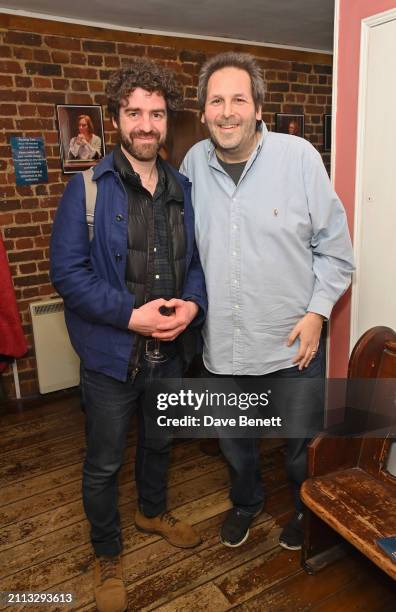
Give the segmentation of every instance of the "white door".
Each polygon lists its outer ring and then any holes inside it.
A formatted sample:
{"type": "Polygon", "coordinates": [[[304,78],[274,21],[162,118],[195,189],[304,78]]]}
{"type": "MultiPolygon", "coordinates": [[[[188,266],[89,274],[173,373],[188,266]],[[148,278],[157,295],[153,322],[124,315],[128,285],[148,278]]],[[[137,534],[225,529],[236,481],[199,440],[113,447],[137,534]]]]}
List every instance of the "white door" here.
{"type": "Polygon", "coordinates": [[[396,330],[396,10],[370,19],[363,23],[359,104],[359,121],[355,223],[355,252],[357,269],[352,294],[351,348],[366,329],[376,325],[386,325],[396,330]]]}

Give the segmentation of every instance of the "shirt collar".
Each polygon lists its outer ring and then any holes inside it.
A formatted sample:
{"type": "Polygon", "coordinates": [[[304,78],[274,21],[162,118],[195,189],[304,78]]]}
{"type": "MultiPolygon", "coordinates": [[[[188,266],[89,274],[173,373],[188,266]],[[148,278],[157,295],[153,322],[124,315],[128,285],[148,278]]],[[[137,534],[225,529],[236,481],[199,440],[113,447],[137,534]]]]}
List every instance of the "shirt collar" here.
{"type": "MultiPolygon", "coordinates": [[[[122,180],[130,184],[134,189],[144,189],[139,175],[134,169],[119,145],[117,145],[114,150],[114,167],[119,173],[122,180]]],[[[161,162],[160,156],[157,156],[156,164],[158,173],[158,180],[155,191],[153,195],[154,199],[158,198],[161,194],[166,193],[166,199],[173,196],[177,188],[171,185],[172,189],[167,191],[168,184],[166,172],[161,162]]]]}
{"type": "MultiPolygon", "coordinates": [[[[165,183],[167,187],[168,196],[176,201],[183,203],[185,191],[190,183],[187,177],[186,177],[181,174],[159,156],[157,158],[157,166],[161,168],[165,175],[165,183]]],[[[111,153],[107,155],[94,167],[93,180],[98,180],[103,175],[108,172],[117,172],[114,159],[117,146],[111,153]]]]}

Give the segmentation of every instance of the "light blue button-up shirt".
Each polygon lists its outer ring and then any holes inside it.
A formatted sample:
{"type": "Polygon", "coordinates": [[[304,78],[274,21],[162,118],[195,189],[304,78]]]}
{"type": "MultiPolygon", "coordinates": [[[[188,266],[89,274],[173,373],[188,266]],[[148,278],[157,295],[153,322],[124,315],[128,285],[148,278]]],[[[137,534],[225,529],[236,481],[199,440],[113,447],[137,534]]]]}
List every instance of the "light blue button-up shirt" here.
{"type": "Polygon", "coordinates": [[[345,210],[333,189],[319,153],[307,140],[294,136],[270,132],[263,123],[257,145],[246,164],[237,186],[218,162],[211,140],[201,141],[191,148],[182,163],[181,170],[192,182],[192,200],[195,212],[196,238],[205,275],[209,303],[207,319],[204,328],[204,363],[210,372],[231,375],[261,375],[293,366],[292,360],[298,351],[298,340],[289,348],[286,339],[297,322],[308,310],[329,317],[333,306],[349,285],[353,269],[353,257],[345,210]]]}

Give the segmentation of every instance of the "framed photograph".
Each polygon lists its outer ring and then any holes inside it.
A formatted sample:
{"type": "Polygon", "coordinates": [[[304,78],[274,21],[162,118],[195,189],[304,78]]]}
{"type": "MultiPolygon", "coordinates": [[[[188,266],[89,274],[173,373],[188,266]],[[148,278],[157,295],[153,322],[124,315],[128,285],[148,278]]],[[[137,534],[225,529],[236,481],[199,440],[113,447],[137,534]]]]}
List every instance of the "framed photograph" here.
{"type": "Polygon", "coordinates": [[[277,113],[276,116],[275,131],[278,132],[304,137],[304,114],[293,114],[277,113]]]}
{"type": "Polygon", "coordinates": [[[100,105],[57,105],[57,115],[62,166],[63,173],[74,173],[88,168],[96,164],[102,159],[105,154],[105,148],[102,109],[100,105]]]}
{"type": "Polygon", "coordinates": [[[323,126],[323,136],[324,150],[326,151],[330,151],[331,149],[332,119],[332,117],[330,114],[326,114],[324,115],[323,126]]]}

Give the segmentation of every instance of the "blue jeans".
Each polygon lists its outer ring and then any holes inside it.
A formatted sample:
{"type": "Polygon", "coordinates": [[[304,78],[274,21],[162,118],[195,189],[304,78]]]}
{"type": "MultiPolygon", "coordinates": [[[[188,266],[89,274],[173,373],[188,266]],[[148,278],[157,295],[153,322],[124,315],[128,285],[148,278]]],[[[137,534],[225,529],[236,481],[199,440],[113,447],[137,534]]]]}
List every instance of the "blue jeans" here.
{"type": "MultiPolygon", "coordinates": [[[[234,506],[249,514],[255,514],[263,508],[265,500],[265,495],[260,473],[259,450],[260,445],[258,440],[250,438],[241,439],[221,438],[219,441],[221,450],[229,465],[231,483],[230,498],[234,506]]],[[[323,427],[324,397],[312,393],[312,387],[301,385],[301,392],[297,395],[293,386],[288,397],[284,397],[284,406],[279,410],[287,423],[292,426],[293,418],[298,419],[298,432],[305,429],[309,432],[318,431],[323,427]]],[[[303,505],[300,496],[300,486],[306,478],[307,464],[307,446],[312,436],[301,438],[288,437],[286,441],[286,470],[288,478],[292,485],[295,507],[298,512],[302,511],[303,505]]],[[[324,367],[324,349],[321,341],[316,355],[308,367],[300,371],[297,366],[280,370],[266,375],[254,377],[258,384],[269,379],[308,378],[323,379],[325,374],[324,367]]],[[[215,376],[207,371],[206,376],[215,376]]]]}
{"type": "MultiPolygon", "coordinates": [[[[117,475],[122,464],[132,415],[137,411],[139,424],[135,464],[135,476],[140,511],[147,517],[154,517],[166,510],[167,473],[172,439],[168,437],[152,439],[147,438],[145,434],[147,417],[142,409],[149,371],[149,366],[145,363],[134,381],[121,382],[103,374],[81,367],[81,384],[82,398],[86,415],[86,456],[83,468],[83,501],[86,514],[91,526],[91,540],[96,554],[114,556],[122,550],[120,523],[118,511],[118,498],[117,475]]],[[[155,378],[177,378],[181,376],[181,363],[179,357],[172,357],[166,363],[155,366],[155,378]]]]}

